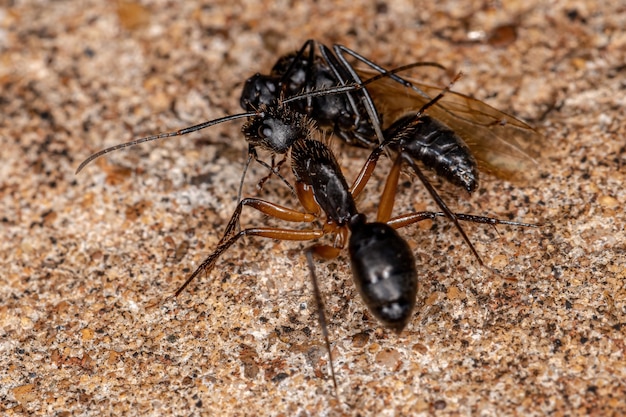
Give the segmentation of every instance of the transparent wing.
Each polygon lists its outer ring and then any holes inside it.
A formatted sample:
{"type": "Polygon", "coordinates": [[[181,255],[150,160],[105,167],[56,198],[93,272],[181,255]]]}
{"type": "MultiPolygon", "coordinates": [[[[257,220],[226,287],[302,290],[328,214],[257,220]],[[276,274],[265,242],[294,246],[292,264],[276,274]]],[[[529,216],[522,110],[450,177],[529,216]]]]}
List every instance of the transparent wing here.
{"type": "MultiPolygon", "coordinates": [[[[482,172],[487,172],[508,180],[519,181],[530,181],[538,175],[538,160],[546,147],[545,138],[527,124],[516,118],[494,108],[483,102],[450,90],[434,105],[426,110],[427,114],[443,123],[456,132],[468,145],[477,161],[482,172]]],[[[383,124],[388,125],[403,115],[418,110],[444,89],[407,79],[414,85],[412,89],[386,76],[366,86],[378,110],[383,116],[383,124]]],[[[376,71],[369,69],[358,69],[359,75],[364,79],[377,75],[376,71]]]]}

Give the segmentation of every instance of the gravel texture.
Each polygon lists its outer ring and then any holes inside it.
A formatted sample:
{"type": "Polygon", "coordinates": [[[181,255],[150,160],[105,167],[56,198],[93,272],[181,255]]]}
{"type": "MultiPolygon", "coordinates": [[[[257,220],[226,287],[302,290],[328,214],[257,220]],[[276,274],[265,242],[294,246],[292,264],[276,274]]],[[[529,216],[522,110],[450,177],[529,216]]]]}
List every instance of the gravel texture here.
{"type": "MultiPolygon", "coordinates": [[[[155,1],[142,3],[75,1],[17,1],[0,4],[0,231],[0,414],[5,415],[261,415],[284,416],[355,415],[399,416],[418,415],[623,415],[626,411],[625,175],[626,8],[617,1],[509,1],[377,2],[155,1]],[[235,121],[196,134],[140,146],[102,158],[75,176],[77,164],[95,150],[137,137],[175,129],[236,112],[243,81],[256,72],[268,72],[278,56],[296,49],[308,38],[343,44],[388,67],[419,61],[436,61],[464,75],[454,88],[528,121],[546,138],[536,181],[513,183],[486,175],[472,198],[444,187],[443,196],[454,210],[535,223],[540,228],[465,226],[488,268],[480,266],[449,221],[439,220],[401,230],[416,254],[420,280],[417,312],[401,336],[381,328],[366,310],[352,283],[347,256],[316,264],[327,312],[339,387],[335,397],[303,252],[307,244],[250,238],[228,251],[211,275],[199,277],[176,301],[167,298],[214,248],[234,207],[247,146],[235,121]]],[[[265,171],[254,166],[243,191],[296,208],[297,204],[280,181],[270,180],[261,192],[254,186],[265,171]]],[[[398,211],[436,209],[421,185],[404,178],[397,201],[398,211]]],[[[353,178],[368,153],[333,142],[347,177],[353,178]]],[[[358,205],[365,213],[374,213],[388,164],[382,164],[358,205]]],[[[245,210],[244,225],[281,224],[245,210]]]]}

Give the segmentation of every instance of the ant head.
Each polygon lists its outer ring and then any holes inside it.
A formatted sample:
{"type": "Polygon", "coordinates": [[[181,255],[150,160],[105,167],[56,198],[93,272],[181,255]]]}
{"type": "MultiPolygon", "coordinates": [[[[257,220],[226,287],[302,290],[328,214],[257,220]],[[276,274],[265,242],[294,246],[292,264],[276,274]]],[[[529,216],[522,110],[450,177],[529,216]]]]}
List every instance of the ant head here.
{"type": "Polygon", "coordinates": [[[294,93],[303,90],[306,85],[309,74],[308,74],[311,70],[309,60],[303,55],[296,53],[293,53],[281,56],[271,70],[271,75],[280,79],[280,82],[287,91],[294,93]]]}
{"type": "Polygon", "coordinates": [[[246,139],[251,147],[259,147],[267,150],[273,153],[280,154],[285,154],[296,141],[303,138],[310,137],[314,126],[314,122],[306,116],[290,109],[279,101],[266,105],[261,105],[258,114],[249,118],[242,128],[246,139]]]}
{"type": "Polygon", "coordinates": [[[280,58],[276,63],[272,69],[270,75],[265,75],[258,73],[247,79],[242,90],[242,94],[240,100],[240,104],[246,111],[253,111],[257,109],[262,105],[269,105],[274,101],[279,99],[280,94],[287,90],[290,96],[304,89],[307,78],[307,71],[308,61],[304,58],[295,54],[289,54],[280,58]]]}
{"type": "Polygon", "coordinates": [[[241,106],[248,111],[253,111],[257,109],[262,105],[269,105],[278,98],[279,92],[280,77],[268,76],[257,73],[253,76],[247,79],[244,85],[240,101],[241,106]]]}

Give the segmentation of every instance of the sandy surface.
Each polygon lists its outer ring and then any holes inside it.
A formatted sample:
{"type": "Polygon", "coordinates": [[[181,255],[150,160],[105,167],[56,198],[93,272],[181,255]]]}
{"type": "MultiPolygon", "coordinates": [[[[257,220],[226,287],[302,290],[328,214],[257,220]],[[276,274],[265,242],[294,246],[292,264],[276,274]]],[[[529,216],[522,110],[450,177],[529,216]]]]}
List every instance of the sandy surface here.
{"type": "MultiPolygon", "coordinates": [[[[476,3],[471,1],[377,3],[279,2],[271,7],[256,1],[110,3],[86,0],[45,2],[29,1],[0,6],[0,220],[0,413],[4,415],[419,415],[614,415],[626,413],[626,397],[625,178],[626,9],[594,1],[476,3]],[[306,244],[249,239],[226,254],[211,275],[199,279],[175,301],[166,299],[214,247],[233,209],[247,147],[235,121],[190,136],[138,147],[103,158],[75,177],[76,165],[94,151],[124,141],[237,112],[242,81],[257,71],[266,72],[280,55],[296,49],[308,38],[344,44],[389,67],[421,60],[436,61],[465,75],[454,88],[531,122],[545,137],[547,151],[537,168],[541,180],[518,184],[487,176],[471,199],[443,193],[453,210],[543,224],[541,228],[465,226],[480,254],[495,273],[480,266],[447,220],[442,220],[402,230],[415,252],[421,277],[416,314],[400,337],[381,328],[364,307],[352,283],[346,255],[317,265],[328,314],[339,389],[335,399],[302,249],[306,244]]],[[[260,193],[254,187],[264,170],[255,167],[244,191],[280,203],[296,206],[282,183],[271,180],[260,193]]],[[[401,186],[397,210],[435,208],[419,183],[401,186]]],[[[359,207],[373,214],[388,165],[382,164],[359,207]]],[[[366,153],[336,144],[347,178],[353,178],[366,153]]],[[[247,211],[243,224],[279,224],[247,211]]]]}

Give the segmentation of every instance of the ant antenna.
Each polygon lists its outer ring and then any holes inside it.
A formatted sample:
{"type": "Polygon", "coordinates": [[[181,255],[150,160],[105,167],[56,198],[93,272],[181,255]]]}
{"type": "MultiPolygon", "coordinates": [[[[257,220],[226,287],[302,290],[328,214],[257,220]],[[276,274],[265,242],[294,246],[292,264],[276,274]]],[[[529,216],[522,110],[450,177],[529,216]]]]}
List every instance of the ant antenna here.
{"type": "MultiPolygon", "coordinates": [[[[144,143],[172,137],[181,136],[198,131],[202,130],[211,126],[238,119],[256,116],[262,113],[262,111],[255,111],[231,115],[201,123],[196,125],[184,128],[176,131],[163,133],[133,140],[128,142],[115,145],[96,152],[83,161],[78,167],[74,174],[79,173],[89,164],[96,159],[106,154],[125,148],[130,147],[144,143]]],[[[385,77],[390,77],[395,79],[395,73],[405,71],[409,69],[421,66],[434,66],[442,68],[439,64],[427,62],[419,62],[402,66],[385,72],[372,77],[360,83],[353,83],[304,93],[280,100],[281,105],[306,98],[346,93],[362,89],[369,84],[385,77]]]]}
{"type": "Polygon", "coordinates": [[[84,167],[94,160],[108,153],[121,149],[152,141],[176,136],[180,136],[204,129],[211,126],[225,122],[241,118],[255,116],[258,112],[247,112],[223,117],[178,130],[173,132],[163,133],[134,140],[106,148],[91,155],[80,164],[75,173],[76,174],[83,170],[84,167]]]}

